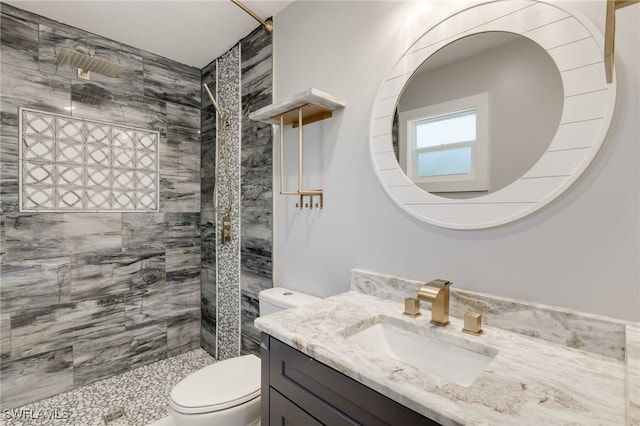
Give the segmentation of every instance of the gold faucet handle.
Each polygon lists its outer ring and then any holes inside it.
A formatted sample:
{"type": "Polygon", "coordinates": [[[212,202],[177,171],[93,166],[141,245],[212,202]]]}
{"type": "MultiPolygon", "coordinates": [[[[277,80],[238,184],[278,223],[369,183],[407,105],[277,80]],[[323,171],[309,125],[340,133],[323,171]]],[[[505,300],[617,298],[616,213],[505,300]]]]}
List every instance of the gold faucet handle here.
{"type": "Polygon", "coordinates": [[[415,318],[421,316],[420,309],[420,302],[418,299],[409,297],[411,298],[405,298],[405,308],[403,314],[410,317],[415,318]]]}
{"type": "Polygon", "coordinates": [[[482,326],[482,315],[478,313],[468,312],[464,314],[464,328],[461,330],[465,333],[477,336],[481,335],[483,333],[482,326]]]}

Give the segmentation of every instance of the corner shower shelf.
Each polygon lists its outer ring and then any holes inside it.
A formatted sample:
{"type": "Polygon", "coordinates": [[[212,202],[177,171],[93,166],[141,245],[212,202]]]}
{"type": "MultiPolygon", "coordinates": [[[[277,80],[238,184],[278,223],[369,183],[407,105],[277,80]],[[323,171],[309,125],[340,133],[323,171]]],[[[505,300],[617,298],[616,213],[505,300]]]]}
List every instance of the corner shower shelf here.
{"type": "Polygon", "coordinates": [[[302,156],[302,129],[304,125],[332,117],[334,110],[345,107],[345,102],[333,96],[313,88],[311,88],[265,107],[250,114],[250,119],[281,126],[280,135],[280,176],[281,188],[280,195],[295,195],[300,197],[299,203],[295,205],[300,208],[307,207],[314,208],[314,197],[319,197],[319,203],[315,203],[317,207],[323,208],[323,189],[317,189],[311,190],[302,188],[302,179],[303,173],[302,156]],[[289,124],[294,128],[299,127],[298,140],[298,191],[286,191],[284,184],[284,124],[289,124]],[[304,203],[304,197],[309,197],[309,203],[304,203]]]}

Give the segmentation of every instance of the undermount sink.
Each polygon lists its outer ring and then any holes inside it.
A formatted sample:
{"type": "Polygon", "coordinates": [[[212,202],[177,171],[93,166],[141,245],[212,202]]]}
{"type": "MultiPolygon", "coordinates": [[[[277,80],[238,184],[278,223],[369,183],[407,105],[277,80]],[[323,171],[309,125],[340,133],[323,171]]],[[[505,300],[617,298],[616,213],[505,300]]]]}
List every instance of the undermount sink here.
{"type": "Polygon", "coordinates": [[[353,328],[348,329],[342,334],[347,340],[386,356],[396,359],[461,386],[470,386],[499,352],[495,349],[464,338],[436,331],[427,324],[420,326],[414,326],[394,318],[382,316],[353,328]]]}

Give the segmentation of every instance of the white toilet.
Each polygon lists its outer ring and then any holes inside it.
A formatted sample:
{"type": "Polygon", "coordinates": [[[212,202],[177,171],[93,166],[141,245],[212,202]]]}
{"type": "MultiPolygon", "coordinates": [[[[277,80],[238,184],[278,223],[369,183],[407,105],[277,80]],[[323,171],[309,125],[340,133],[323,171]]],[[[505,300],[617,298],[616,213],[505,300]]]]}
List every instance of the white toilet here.
{"type": "MultiPolygon", "coordinates": [[[[260,358],[254,355],[245,355],[239,357],[218,362],[199,370],[185,378],[172,389],[169,400],[169,412],[176,426],[260,426],[260,405],[261,367],[260,358]]],[[[299,306],[319,300],[319,298],[280,287],[276,287],[259,292],[259,309],[262,316],[285,309],[299,306]]]]}

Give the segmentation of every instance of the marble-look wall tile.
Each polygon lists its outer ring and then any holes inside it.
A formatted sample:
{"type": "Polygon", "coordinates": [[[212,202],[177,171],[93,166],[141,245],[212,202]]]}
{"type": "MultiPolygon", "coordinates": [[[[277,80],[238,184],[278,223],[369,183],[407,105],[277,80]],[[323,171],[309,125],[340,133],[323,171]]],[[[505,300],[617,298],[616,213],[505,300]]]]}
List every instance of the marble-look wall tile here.
{"type": "Polygon", "coordinates": [[[213,356],[216,356],[217,341],[216,336],[217,299],[216,274],[215,261],[213,267],[203,264],[201,270],[201,299],[200,303],[201,309],[201,347],[213,356]]]}
{"type": "Polygon", "coordinates": [[[201,319],[199,308],[188,313],[175,317],[167,326],[167,340],[168,356],[171,356],[195,349],[200,348],[201,331],[201,319]]]}
{"type": "Polygon", "coordinates": [[[200,70],[82,31],[0,2],[0,54],[3,68],[0,76],[0,253],[2,261],[0,296],[1,369],[2,408],[15,407],[138,366],[198,347],[200,339],[200,172],[200,70]],[[160,212],[152,214],[94,213],[18,213],[18,110],[19,106],[67,115],[71,106],[74,116],[160,131],[165,149],[159,156],[166,172],[159,191],[168,196],[160,202],[160,212]],[[56,59],[61,47],[85,53],[91,48],[96,50],[96,56],[125,66],[119,78],[110,78],[93,73],[90,81],[78,80],[74,69],[56,64],[56,59]]]}
{"type": "Polygon", "coordinates": [[[4,14],[0,17],[0,37],[2,41],[0,48],[0,61],[3,63],[18,65],[22,68],[38,70],[38,24],[4,14]]]}
{"type": "Polygon", "coordinates": [[[242,354],[250,354],[250,353],[258,355],[260,352],[260,332],[253,324],[254,320],[259,316],[259,302],[258,298],[248,296],[243,290],[241,300],[241,311],[242,315],[241,334],[241,350],[242,354]]]}
{"type": "Polygon", "coordinates": [[[258,293],[264,289],[272,287],[272,264],[273,218],[272,158],[273,134],[271,125],[251,120],[249,116],[252,112],[272,103],[272,36],[264,33],[260,27],[259,27],[241,41],[242,121],[241,174],[242,188],[241,213],[242,227],[241,263],[242,315],[242,353],[259,353],[260,332],[252,324],[259,314],[258,293]]]}
{"type": "Polygon", "coordinates": [[[38,259],[57,257],[74,253],[88,252],[107,253],[120,252],[122,245],[121,213],[10,213],[5,215],[6,227],[6,261],[38,259]]]}
{"type": "Polygon", "coordinates": [[[18,126],[18,108],[23,107],[57,113],[65,114],[71,106],[71,98],[70,93],[71,83],[70,79],[57,76],[49,75],[3,62],[0,83],[3,89],[1,93],[0,104],[2,108],[0,112],[1,124],[14,126],[18,126]]]}
{"type": "Polygon", "coordinates": [[[199,213],[122,213],[122,246],[125,251],[132,250],[143,250],[168,248],[191,247],[200,245],[200,220],[199,213]]]}
{"type": "Polygon", "coordinates": [[[160,147],[161,158],[160,171],[161,190],[160,194],[162,210],[166,212],[188,212],[200,210],[200,137],[199,133],[200,119],[200,109],[173,103],[167,103],[167,117],[168,123],[167,138],[162,140],[160,147]]]}
{"type": "Polygon", "coordinates": [[[167,131],[166,104],[162,101],[146,98],[141,95],[131,95],[125,96],[117,91],[118,82],[108,85],[100,82],[72,80],[71,85],[71,93],[72,115],[78,117],[145,129],[159,132],[161,136],[166,136],[167,131]]]}
{"type": "Polygon", "coordinates": [[[74,356],[73,362],[74,370],[74,386],[82,385],[126,371],[132,368],[139,367],[154,361],[165,358],[167,353],[167,324],[154,324],[149,326],[138,327],[97,339],[77,339],[73,346],[74,356]]]}
{"type": "Polygon", "coordinates": [[[0,210],[0,262],[4,263],[5,261],[6,248],[5,227],[5,217],[4,213],[0,210]]]}
{"type": "Polygon", "coordinates": [[[11,351],[11,341],[10,334],[11,328],[10,317],[10,313],[3,310],[0,313],[0,359],[8,358],[11,351]]]}
{"type": "Polygon", "coordinates": [[[3,261],[0,267],[0,311],[8,312],[41,307],[63,303],[71,302],[70,257],[63,257],[19,262],[14,264],[3,261]]]}
{"type": "Polygon", "coordinates": [[[72,284],[71,299],[75,301],[81,300],[102,298],[109,295],[130,297],[137,294],[143,294],[152,288],[165,287],[165,258],[163,249],[154,251],[134,252],[130,251],[124,254],[117,254],[101,255],[93,253],[72,256],[71,269],[71,280],[72,284]]]}
{"type": "MultiPolygon", "coordinates": [[[[483,324],[522,334],[555,343],[621,360],[624,360],[625,336],[625,323],[614,319],[543,305],[482,294],[459,289],[451,286],[450,313],[454,317],[463,318],[466,312],[476,312],[483,315],[483,324]]],[[[403,303],[406,297],[415,297],[423,282],[354,269],[351,274],[351,286],[352,290],[403,303]]]]}
{"type": "Polygon", "coordinates": [[[0,405],[4,408],[10,408],[20,406],[26,401],[34,401],[62,392],[72,389],[74,383],[73,358],[73,348],[69,346],[52,351],[14,360],[3,359],[0,368],[0,377],[2,377],[2,385],[0,389],[0,405]]]}
{"type": "Polygon", "coordinates": [[[11,352],[12,358],[21,358],[73,345],[76,339],[84,337],[96,340],[102,337],[107,329],[111,330],[124,331],[124,306],[120,303],[114,303],[110,298],[52,305],[47,307],[30,309],[11,314],[11,352]]]}
{"type": "Polygon", "coordinates": [[[190,75],[175,69],[174,62],[163,58],[158,57],[154,59],[145,58],[144,63],[144,94],[146,97],[159,99],[170,102],[198,108],[200,107],[200,72],[190,75]]]}

